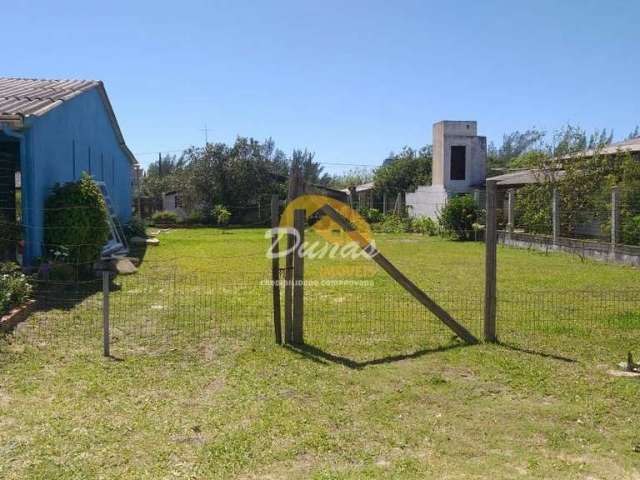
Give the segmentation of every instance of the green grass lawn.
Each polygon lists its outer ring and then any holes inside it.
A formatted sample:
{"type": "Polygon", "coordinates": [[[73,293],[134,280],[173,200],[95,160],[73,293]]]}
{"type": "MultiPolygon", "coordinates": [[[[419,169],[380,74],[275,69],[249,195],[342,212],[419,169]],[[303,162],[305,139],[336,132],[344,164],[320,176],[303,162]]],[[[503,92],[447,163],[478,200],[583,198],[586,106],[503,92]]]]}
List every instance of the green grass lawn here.
{"type": "MultiPolygon", "coordinates": [[[[369,287],[324,285],[306,288],[306,347],[301,350],[273,346],[270,287],[259,283],[270,276],[263,230],[174,230],[160,235],[162,246],[148,250],[138,275],[117,279],[118,289],[112,294],[113,360],[100,357],[100,295],[78,295],[74,307],[38,312],[0,347],[0,478],[426,478],[514,478],[635,478],[640,476],[640,436],[638,408],[640,381],[609,376],[607,372],[632,349],[640,356],[640,302],[636,293],[640,270],[594,263],[571,256],[500,248],[498,333],[506,345],[464,346],[368,260],[307,260],[306,279],[369,280],[369,287]]],[[[481,332],[484,257],[482,244],[453,242],[410,235],[376,235],[379,250],[475,333],[481,332]]]]}

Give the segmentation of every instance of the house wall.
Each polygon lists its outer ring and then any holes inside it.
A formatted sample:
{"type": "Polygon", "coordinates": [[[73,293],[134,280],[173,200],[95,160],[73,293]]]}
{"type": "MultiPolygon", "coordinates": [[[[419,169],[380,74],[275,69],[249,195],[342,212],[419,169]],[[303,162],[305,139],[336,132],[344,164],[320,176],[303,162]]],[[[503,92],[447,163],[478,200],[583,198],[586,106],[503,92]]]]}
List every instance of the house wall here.
{"type": "Polygon", "coordinates": [[[55,184],[79,179],[83,171],[89,173],[96,179],[106,183],[116,211],[122,222],[128,221],[131,215],[132,195],[132,165],[119,144],[98,89],[92,89],[60,105],[42,116],[30,119],[29,127],[25,132],[25,146],[22,160],[23,196],[26,230],[26,263],[42,254],[44,212],[43,207],[47,197],[55,184]]]}

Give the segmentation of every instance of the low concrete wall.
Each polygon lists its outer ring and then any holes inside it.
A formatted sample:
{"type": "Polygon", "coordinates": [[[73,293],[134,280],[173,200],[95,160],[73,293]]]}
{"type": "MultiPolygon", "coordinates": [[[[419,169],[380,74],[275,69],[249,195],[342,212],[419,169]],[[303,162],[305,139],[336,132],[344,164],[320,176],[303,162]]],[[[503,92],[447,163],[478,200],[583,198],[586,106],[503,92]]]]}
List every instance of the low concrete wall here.
{"type": "Polygon", "coordinates": [[[498,240],[500,244],[521,248],[525,248],[546,251],[561,251],[600,261],[611,263],[640,267],[640,247],[636,246],[619,245],[613,246],[609,243],[590,240],[574,239],[560,237],[554,246],[552,236],[523,233],[511,233],[504,231],[498,231],[498,240]]]}

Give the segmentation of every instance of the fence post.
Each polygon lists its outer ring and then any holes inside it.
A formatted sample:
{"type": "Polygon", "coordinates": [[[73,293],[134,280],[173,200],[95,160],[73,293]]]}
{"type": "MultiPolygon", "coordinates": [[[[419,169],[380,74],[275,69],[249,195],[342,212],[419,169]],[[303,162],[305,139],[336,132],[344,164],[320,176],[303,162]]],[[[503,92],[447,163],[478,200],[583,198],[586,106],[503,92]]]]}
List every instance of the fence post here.
{"type": "Polygon", "coordinates": [[[507,218],[508,222],[507,225],[507,231],[510,235],[514,230],[514,217],[515,195],[515,191],[513,188],[508,190],[507,218]]]}
{"type": "Polygon", "coordinates": [[[613,186],[611,193],[611,245],[614,249],[620,241],[619,237],[620,225],[619,190],[619,186],[613,186]]]}
{"type": "Polygon", "coordinates": [[[102,307],[103,319],[103,354],[106,358],[110,356],[110,290],[110,272],[106,270],[102,270],[102,277],[103,303],[102,307]]]}
{"type": "Polygon", "coordinates": [[[304,233],[306,217],[306,210],[297,208],[294,212],[294,229],[298,232],[299,238],[299,242],[294,254],[294,266],[293,277],[294,281],[293,292],[293,311],[292,334],[292,343],[296,345],[304,345],[304,249],[303,245],[304,241],[304,233]]]}
{"type": "MultiPolygon", "coordinates": [[[[276,344],[282,344],[281,312],[280,291],[279,279],[280,281],[279,264],[279,235],[272,232],[272,285],[273,311],[274,331],[276,344]]],[[[271,222],[272,228],[277,228],[279,224],[279,207],[280,203],[278,195],[271,195],[271,222]]]]}
{"type": "MultiPolygon", "coordinates": [[[[293,248],[295,245],[295,237],[291,234],[287,234],[287,247],[284,296],[284,311],[285,343],[293,343],[293,287],[294,255],[293,248]]],[[[290,172],[289,179],[287,199],[287,205],[299,196],[304,194],[304,182],[301,171],[299,167],[292,167],[290,172]]]]}
{"type": "Polygon", "coordinates": [[[553,246],[557,245],[560,235],[560,196],[558,188],[554,188],[552,195],[552,230],[553,246]]]}
{"type": "Polygon", "coordinates": [[[497,237],[496,202],[496,180],[486,180],[486,220],[485,243],[485,300],[484,323],[484,339],[488,342],[494,342],[497,340],[496,333],[496,291],[497,269],[497,237]]]}

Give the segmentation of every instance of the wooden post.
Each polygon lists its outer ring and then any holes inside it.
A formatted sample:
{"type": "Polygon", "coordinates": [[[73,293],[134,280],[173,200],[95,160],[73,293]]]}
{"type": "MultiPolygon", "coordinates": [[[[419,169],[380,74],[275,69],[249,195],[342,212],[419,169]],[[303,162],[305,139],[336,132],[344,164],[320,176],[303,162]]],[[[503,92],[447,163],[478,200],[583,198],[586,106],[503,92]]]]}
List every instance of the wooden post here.
{"type": "Polygon", "coordinates": [[[497,272],[497,232],[496,209],[496,180],[486,180],[486,220],[485,243],[485,301],[484,324],[484,339],[488,342],[494,342],[497,340],[496,333],[496,294],[497,272]]]}
{"type": "Polygon", "coordinates": [[[509,234],[513,233],[514,227],[514,217],[515,195],[515,189],[509,189],[508,192],[507,219],[508,221],[507,226],[507,230],[509,234]]]}
{"type": "MultiPolygon", "coordinates": [[[[293,326],[293,290],[294,254],[293,250],[295,239],[292,234],[287,234],[287,249],[285,277],[285,317],[284,321],[285,331],[285,343],[293,343],[292,332],[293,326]]],[[[287,202],[291,202],[304,192],[304,183],[300,169],[292,167],[289,177],[287,202]]]]}
{"type": "MultiPolygon", "coordinates": [[[[281,312],[279,276],[279,260],[278,256],[279,250],[279,235],[273,232],[272,237],[272,280],[273,316],[275,340],[277,344],[282,344],[281,312]]],[[[271,200],[271,222],[272,228],[277,228],[279,224],[279,200],[278,195],[272,195],[271,200]]]]}
{"type": "Polygon", "coordinates": [[[292,343],[296,345],[302,345],[304,342],[304,284],[304,249],[303,247],[306,216],[306,210],[297,208],[294,212],[294,228],[297,232],[299,237],[299,242],[294,252],[294,264],[293,277],[294,281],[293,290],[293,311],[292,334],[292,343]]]}
{"type": "Polygon", "coordinates": [[[356,229],[350,222],[330,205],[326,205],[319,210],[333,219],[344,231],[351,232],[350,236],[372,259],[399,284],[417,300],[422,304],[462,339],[469,344],[474,344],[478,342],[476,338],[463,326],[457,322],[454,318],[434,301],[402,273],[365,238],[356,229]]]}
{"type": "Polygon", "coordinates": [[[553,246],[557,245],[560,235],[560,195],[558,189],[554,187],[552,197],[552,224],[553,246]]]}
{"type": "Polygon", "coordinates": [[[613,248],[620,242],[619,234],[620,232],[620,225],[619,186],[613,186],[611,193],[611,244],[613,248]]]}
{"type": "Polygon", "coordinates": [[[110,356],[110,304],[109,298],[110,294],[110,272],[104,269],[102,272],[103,308],[103,354],[106,358],[110,356]]]}

